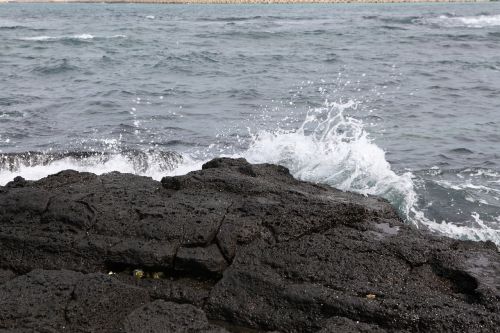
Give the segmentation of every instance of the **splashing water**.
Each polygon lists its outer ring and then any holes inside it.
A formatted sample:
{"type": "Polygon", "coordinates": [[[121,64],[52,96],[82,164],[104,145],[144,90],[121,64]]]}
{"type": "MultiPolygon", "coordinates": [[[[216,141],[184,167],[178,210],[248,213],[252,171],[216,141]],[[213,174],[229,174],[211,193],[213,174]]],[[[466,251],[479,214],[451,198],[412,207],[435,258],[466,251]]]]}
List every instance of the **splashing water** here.
{"type": "Polygon", "coordinates": [[[471,215],[473,226],[460,226],[450,222],[444,221],[439,222],[433,221],[425,217],[423,213],[412,207],[416,220],[425,224],[431,231],[442,234],[455,239],[479,241],[491,241],[495,243],[500,250],[500,231],[490,227],[480,218],[480,214],[474,211],[471,215]]]}
{"type": "Polygon", "coordinates": [[[495,27],[500,26],[500,15],[489,15],[467,16],[453,16],[441,15],[440,17],[422,20],[425,23],[429,23],[434,24],[445,27],[459,27],[476,28],[480,28],[495,27]]]}
{"type": "Polygon", "coordinates": [[[419,208],[414,175],[408,172],[399,175],[393,171],[385,158],[385,152],[373,142],[364,128],[363,122],[346,114],[347,109],[356,110],[358,104],[353,101],[342,103],[327,101],[322,107],[310,110],[304,122],[297,130],[285,131],[281,130],[274,132],[262,131],[255,135],[249,149],[242,155],[250,161],[256,163],[275,163],[288,167],[294,176],[299,179],[319,183],[323,183],[347,191],[351,191],[363,194],[380,196],[388,200],[399,212],[403,219],[417,226],[424,226],[430,230],[454,238],[481,241],[491,240],[500,247],[500,231],[487,225],[476,211],[471,214],[472,219],[467,226],[458,225],[450,221],[437,222],[426,217],[423,211],[419,208]]]}
{"type": "Polygon", "coordinates": [[[243,155],[252,163],[271,163],[280,164],[288,167],[294,176],[299,179],[319,183],[324,183],[342,190],[348,190],[367,195],[374,195],[381,196],[389,200],[399,211],[401,215],[408,218],[417,199],[413,186],[412,176],[409,172],[399,175],[394,172],[385,158],[385,153],[382,149],[372,142],[364,128],[363,122],[345,113],[349,109],[356,109],[359,104],[351,100],[345,103],[331,102],[326,101],[323,106],[309,111],[305,121],[297,130],[272,132],[262,131],[257,134],[249,148],[243,155]]]}
{"type": "Polygon", "coordinates": [[[121,38],[125,38],[128,36],[122,35],[117,35],[97,37],[91,34],[84,33],[84,34],[67,35],[55,36],[45,36],[47,35],[40,36],[26,37],[20,38],[20,40],[27,41],[42,42],[46,41],[69,40],[90,40],[98,38],[100,39],[121,38]]]}
{"type": "MultiPolygon", "coordinates": [[[[303,123],[297,129],[289,130],[278,129],[274,131],[262,130],[252,135],[247,149],[233,154],[215,154],[230,157],[243,157],[253,163],[272,163],[286,166],[297,179],[326,184],[345,191],[351,191],[366,195],[374,195],[384,197],[396,208],[403,219],[417,226],[424,226],[432,231],[455,238],[483,241],[491,240],[500,247],[500,231],[485,223],[479,213],[473,211],[465,225],[451,220],[438,222],[427,217],[416,190],[422,180],[409,172],[399,174],[392,170],[390,163],[386,160],[384,151],[372,141],[362,121],[351,115],[355,113],[360,103],[351,100],[345,103],[327,101],[320,107],[309,110],[303,123]]],[[[114,152],[101,154],[60,156],[15,156],[14,162],[10,161],[10,169],[0,165],[0,184],[4,184],[19,175],[29,179],[38,179],[65,169],[71,169],[99,174],[116,171],[148,176],[158,180],[167,175],[180,175],[195,170],[201,169],[203,163],[215,156],[213,152],[200,152],[194,155],[147,151],[117,152],[116,141],[113,145],[114,152]]],[[[441,184],[434,179],[433,184],[441,184]]]]}
{"type": "Polygon", "coordinates": [[[42,153],[31,152],[16,154],[8,154],[0,155],[0,185],[4,185],[19,175],[28,180],[36,180],[61,171],[70,169],[82,172],[91,172],[97,174],[102,174],[117,171],[124,173],[131,173],[150,177],[158,180],[167,175],[176,175],[186,173],[196,168],[201,168],[201,162],[192,160],[189,156],[182,156],[176,153],[170,152],[140,151],[136,149],[119,152],[74,152],[54,153],[50,152],[42,153]]]}

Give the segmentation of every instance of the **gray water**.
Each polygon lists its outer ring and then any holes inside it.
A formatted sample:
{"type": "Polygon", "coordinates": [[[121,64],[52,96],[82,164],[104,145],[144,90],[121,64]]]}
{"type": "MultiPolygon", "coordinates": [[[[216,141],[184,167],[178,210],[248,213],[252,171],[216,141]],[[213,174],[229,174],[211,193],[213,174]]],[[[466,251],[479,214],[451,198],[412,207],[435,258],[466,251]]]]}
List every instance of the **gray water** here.
{"type": "Polygon", "coordinates": [[[459,238],[500,241],[500,12],[500,3],[469,4],[225,5],[55,4],[0,4],[0,174],[0,185],[19,175],[33,180],[69,167],[99,173],[114,170],[148,175],[158,179],[165,174],[177,174],[199,168],[202,162],[217,155],[243,156],[254,162],[269,162],[285,164],[297,177],[367,194],[377,194],[388,198],[407,221],[459,238]]]}

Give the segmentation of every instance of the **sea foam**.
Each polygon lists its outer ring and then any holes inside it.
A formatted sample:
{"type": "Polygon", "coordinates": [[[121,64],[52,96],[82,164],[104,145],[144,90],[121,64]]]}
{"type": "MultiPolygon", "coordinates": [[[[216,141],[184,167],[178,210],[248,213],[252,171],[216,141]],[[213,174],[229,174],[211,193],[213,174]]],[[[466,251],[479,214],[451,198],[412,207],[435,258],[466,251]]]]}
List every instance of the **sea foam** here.
{"type": "Polygon", "coordinates": [[[436,18],[427,19],[423,22],[441,26],[448,27],[459,27],[478,28],[493,27],[500,26],[500,15],[489,15],[467,16],[452,16],[442,15],[436,18]]]}
{"type": "Polygon", "coordinates": [[[18,175],[28,180],[36,180],[61,171],[69,169],[84,172],[91,172],[99,175],[115,171],[146,176],[158,180],[167,175],[171,176],[185,174],[191,171],[200,169],[204,161],[194,159],[187,155],[183,156],[173,153],[159,153],[151,151],[141,152],[128,151],[120,153],[47,153],[41,154],[27,153],[12,155],[0,155],[0,185],[4,185],[18,175]]]}
{"type": "MultiPolygon", "coordinates": [[[[500,230],[487,224],[477,212],[472,212],[466,225],[460,225],[453,221],[437,221],[426,216],[419,204],[419,197],[416,190],[416,178],[411,172],[396,173],[386,159],[384,150],[374,143],[365,129],[363,122],[346,113],[355,109],[357,104],[353,100],[345,103],[327,102],[321,107],[310,110],[303,124],[296,130],[287,131],[279,130],[273,132],[263,131],[256,134],[249,148],[242,156],[255,163],[274,163],[286,166],[296,178],[317,183],[327,184],[333,187],[366,195],[376,195],[387,199],[398,210],[401,217],[407,222],[453,238],[481,241],[491,240],[500,247],[500,230]]],[[[472,187],[466,183],[461,186],[472,187]]]]}
{"type": "Polygon", "coordinates": [[[69,40],[84,40],[82,41],[96,39],[121,38],[125,38],[128,36],[124,35],[101,36],[97,36],[90,34],[76,34],[75,35],[71,35],[49,36],[45,36],[47,35],[40,36],[26,37],[20,38],[20,40],[29,41],[36,41],[41,42],[46,41],[69,40]]]}
{"type": "MultiPolygon", "coordinates": [[[[426,216],[425,209],[419,208],[419,196],[416,190],[415,176],[411,172],[396,173],[386,159],[384,150],[372,140],[362,121],[352,116],[356,112],[357,103],[353,101],[341,102],[330,102],[326,101],[323,106],[309,110],[305,120],[299,128],[292,130],[277,129],[273,131],[263,130],[253,134],[247,149],[234,154],[226,154],[227,157],[243,157],[253,163],[273,163],[286,166],[296,178],[307,181],[326,184],[347,191],[351,191],[365,195],[376,195],[385,198],[398,210],[401,217],[409,223],[455,238],[486,241],[490,240],[500,246],[500,231],[484,222],[479,213],[473,211],[467,224],[451,221],[437,221],[426,216]]],[[[206,152],[195,156],[206,156],[201,158],[185,153],[181,157],[165,160],[156,152],[150,151],[131,155],[116,153],[83,158],[67,157],[41,162],[24,158],[22,162],[9,169],[0,170],[0,184],[5,184],[19,174],[27,179],[38,179],[65,169],[91,172],[99,174],[115,171],[148,176],[159,181],[164,176],[180,175],[192,171],[201,169],[202,164],[214,156],[206,152]]]]}
{"type": "Polygon", "coordinates": [[[21,38],[22,40],[31,41],[48,41],[52,40],[69,39],[78,39],[82,40],[93,39],[94,37],[93,35],[89,34],[81,34],[77,35],[59,36],[41,36],[27,37],[21,38]]]}
{"type": "Polygon", "coordinates": [[[408,216],[416,198],[411,173],[406,173],[399,175],[394,172],[385,158],[385,152],[371,140],[364,128],[363,122],[345,114],[345,111],[356,107],[356,103],[352,101],[341,103],[326,101],[324,106],[310,110],[303,124],[297,130],[269,132],[263,131],[254,136],[254,141],[243,155],[250,161],[256,163],[274,163],[283,165],[289,168],[293,175],[299,179],[319,183],[324,183],[343,190],[353,191],[366,195],[378,195],[390,200],[400,211],[401,215],[408,216]]]}

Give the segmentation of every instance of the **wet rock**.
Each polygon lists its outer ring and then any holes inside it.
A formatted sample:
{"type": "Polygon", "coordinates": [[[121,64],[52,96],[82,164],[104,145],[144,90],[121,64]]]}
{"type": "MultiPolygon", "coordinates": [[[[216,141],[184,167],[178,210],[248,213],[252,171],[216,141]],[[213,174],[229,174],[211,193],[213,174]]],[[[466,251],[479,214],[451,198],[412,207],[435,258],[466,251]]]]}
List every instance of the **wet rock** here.
{"type": "Polygon", "coordinates": [[[286,168],[269,164],[251,165],[243,159],[219,158],[206,163],[201,170],[183,176],[165,177],[161,182],[129,174],[111,173],[100,176],[72,171],[65,171],[37,181],[16,180],[0,190],[0,330],[39,331],[135,331],[252,332],[276,331],[291,332],[354,332],[447,331],[494,332],[500,324],[500,258],[497,249],[489,243],[464,242],[436,236],[404,224],[384,199],[350,193],[294,179],[286,168]],[[134,271],[143,273],[140,279],[134,278],[134,271]]]}

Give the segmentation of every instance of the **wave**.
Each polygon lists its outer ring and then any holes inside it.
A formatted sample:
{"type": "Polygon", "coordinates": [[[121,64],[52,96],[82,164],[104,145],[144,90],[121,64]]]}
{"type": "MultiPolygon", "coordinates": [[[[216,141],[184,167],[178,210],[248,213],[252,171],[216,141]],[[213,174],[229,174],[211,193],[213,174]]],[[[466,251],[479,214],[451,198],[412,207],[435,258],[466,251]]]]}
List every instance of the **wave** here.
{"type": "Polygon", "coordinates": [[[30,26],[31,25],[26,25],[24,19],[23,21],[19,21],[0,17],[0,31],[5,30],[20,30],[39,31],[43,31],[47,30],[45,28],[30,26]]]}
{"type": "MultiPolygon", "coordinates": [[[[456,183],[449,186],[458,190],[458,196],[450,195],[450,189],[437,193],[428,188],[421,189],[418,184],[424,181],[424,177],[407,172],[399,174],[395,172],[385,158],[385,152],[374,143],[365,129],[362,121],[346,114],[347,109],[356,109],[357,103],[350,101],[346,103],[326,102],[324,106],[310,110],[305,121],[297,130],[272,132],[264,131],[256,134],[249,148],[242,156],[255,163],[276,163],[288,167],[294,176],[302,180],[327,184],[340,189],[359,193],[380,196],[390,201],[406,221],[420,227],[455,238],[485,241],[492,241],[500,247],[500,231],[498,227],[500,220],[500,191],[493,188],[474,184],[471,179],[482,177],[482,179],[476,179],[476,183],[500,181],[500,175],[490,170],[478,170],[466,169],[451,173],[456,183]],[[433,203],[429,198],[442,200],[452,211],[461,213],[460,219],[456,219],[456,215],[448,214],[445,220],[438,220],[425,205],[433,203]],[[474,191],[476,204],[467,202],[470,190],[474,191]],[[464,196],[465,204],[461,207],[455,204],[459,196],[464,196]],[[474,211],[481,209],[481,214],[474,211]]],[[[437,185],[440,180],[430,177],[429,182],[437,185]]]]}
{"type": "MultiPolygon", "coordinates": [[[[417,21],[422,18],[421,17],[415,16],[410,16],[406,17],[386,17],[380,18],[380,22],[381,21],[388,24],[396,24],[405,25],[412,24],[416,21],[417,21]]],[[[376,17],[372,17],[374,18],[369,18],[371,19],[378,18],[376,17]]]]}
{"type": "Polygon", "coordinates": [[[70,169],[82,172],[89,172],[100,174],[116,171],[124,173],[131,173],[151,177],[158,180],[167,175],[177,175],[201,168],[202,161],[194,161],[175,152],[128,150],[118,152],[98,152],[88,151],[66,152],[33,152],[0,154],[0,185],[4,185],[15,177],[20,175],[29,180],[37,180],[60,171],[70,169]]]}
{"type": "Polygon", "coordinates": [[[66,72],[78,70],[81,68],[70,64],[68,60],[64,59],[61,60],[51,61],[51,62],[44,65],[35,66],[35,67],[31,69],[31,72],[45,75],[60,74],[66,72]]]}
{"type": "MultiPolygon", "coordinates": [[[[222,155],[230,157],[243,157],[253,163],[273,163],[286,166],[296,178],[307,181],[327,184],[333,187],[366,195],[376,195],[385,198],[396,208],[403,219],[417,226],[455,238],[477,240],[492,241],[500,247],[500,231],[498,227],[500,222],[500,188],[500,175],[493,171],[469,169],[448,173],[434,168],[425,172],[395,172],[386,158],[384,150],[375,144],[366,130],[362,120],[354,118],[351,114],[356,112],[358,105],[355,101],[327,102],[321,106],[309,110],[305,120],[298,129],[288,130],[260,131],[252,134],[245,148],[235,153],[222,155]],[[484,182],[490,183],[490,191],[483,186],[484,182]],[[462,207],[455,206],[458,201],[462,207]],[[453,215],[459,211],[462,215],[453,215]],[[441,210],[436,213],[433,208],[441,210]]],[[[38,179],[65,169],[71,169],[99,174],[116,171],[148,176],[158,180],[167,175],[178,175],[200,169],[203,163],[214,157],[214,153],[202,151],[195,154],[164,152],[152,150],[146,151],[131,150],[106,153],[89,152],[69,153],[33,153],[0,155],[0,184],[5,184],[19,174],[27,179],[38,179]]]]}
{"type": "Polygon", "coordinates": [[[441,170],[438,166],[418,173],[419,177],[417,188],[420,195],[418,205],[413,208],[415,219],[422,222],[431,230],[454,238],[481,241],[492,241],[500,247],[500,174],[494,170],[482,168],[467,168],[459,170],[441,170]]]}
{"type": "MultiPolygon", "coordinates": [[[[478,241],[490,241],[496,244],[496,245],[500,250],[500,230],[490,227],[480,218],[480,214],[474,211],[471,215],[472,221],[468,221],[472,226],[457,225],[457,224],[445,221],[437,222],[433,220],[432,221],[427,218],[420,212],[416,211],[417,215],[417,219],[425,223],[429,230],[455,239],[478,241]]],[[[500,215],[496,218],[496,222],[500,222],[500,215]]]]}
{"type": "Polygon", "coordinates": [[[489,15],[467,16],[456,16],[442,15],[436,18],[425,19],[419,21],[425,24],[431,24],[446,27],[457,27],[480,28],[493,27],[500,26],[500,14],[496,15],[489,15]]]}
{"type": "Polygon", "coordinates": [[[498,227],[500,220],[500,174],[492,170],[484,169],[471,169],[444,171],[433,169],[426,175],[407,173],[399,174],[393,171],[385,158],[385,152],[371,140],[361,121],[345,114],[345,110],[355,108],[357,104],[351,101],[347,103],[327,103],[322,107],[310,111],[305,121],[299,129],[290,131],[262,132],[256,135],[252,144],[244,156],[252,162],[268,162],[286,165],[297,178],[318,183],[325,183],[334,187],[359,193],[376,195],[386,198],[396,207],[403,218],[413,224],[454,238],[487,241],[492,241],[500,247],[500,231],[498,227]],[[432,203],[437,200],[440,211],[449,206],[451,212],[443,219],[426,207],[432,203]],[[424,181],[440,186],[443,179],[449,180],[442,192],[435,191],[429,187],[421,188],[418,184],[424,181]],[[464,204],[458,205],[461,197],[464,204]],[[438,173],[446,176],[438,178],[438,173]]]}
{"type": "Polygon", "coordinates": [[[43,32],[48,30],[50,29],[41,28],[37,28],[19,25],[3,25],[5,26],[0,26],[0,31],[9,31],[20,30],[36,32],[43,32]]]}
{"type": "Polygon", "coordinates": [[[202,18],[198,19],[199,21],[212,22],[224,22],[243,21],[247,21],[263,19],[281,19],[281,17],[271,16],[265,16],[265,17],[257,15],[258,16],[233,16],[223,17],[207,18],[202,18]]]}
{"type": "Polygon", "coordinates": [[[71,40],[75,40],[82,41],[96,39],[122,38],[126,38],[128,36],[122,35],[115,35],[107,37],[97,37],[91,34],[77,34],[75,35],[52,36],[42,36],[26,37],[20,38],[20,40],[29,41],[45,42],[48,41],[71,40]]]}
{"type": "MultiPolygon", "coordinates": [[[[24,113],[23,113],[19,111],[0,111],[0,118],[5,118],[9,119],[14,118],[21,118],[25,116],[24,113]]],[[[1,98],[0,101],[0,105],[2,105],[1,102],[1,98]]]]}
{"type": "Polygon", "coordinates": [[[30,41],[49,41],[53,40],[70,39],[75,39],[82,40],[93,39],[94,37],[93,35],[89,34],[79,34],[81,35],[61,36],[40,36],[28,37],[20,38],[21,40],[30,41]]]}
{"type": "Polygon", "coordinates": [[[30,28],[25,26],[19,25],[0,25],[0,30],[19,30],[28,29],[30,28]]]}
{"type": "Polygon", "coordinates": [[[372,141],[365,130],[362,121],[346,115],[345,110],[356,108],[354,100],[346,103],[326,102],[324,106],[310,110],[305,121],[299,129],[290,131],[261,132],[256,135],[250,147],[243,155],[250,161],[256,163],[276,163],[288,167],[294,176],[302,180],[327,184],[340,189],[352,191],[366,195],[368,194],[381,196],[391,201],[404,217],[410,214],[410,208],[415,204],[417,196],[413,188],[412,176],[409,172],[399,175],[394,172],[385,158],[385,152],[372,141]]]}

